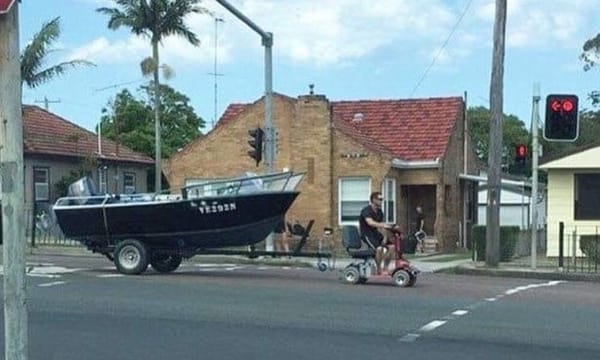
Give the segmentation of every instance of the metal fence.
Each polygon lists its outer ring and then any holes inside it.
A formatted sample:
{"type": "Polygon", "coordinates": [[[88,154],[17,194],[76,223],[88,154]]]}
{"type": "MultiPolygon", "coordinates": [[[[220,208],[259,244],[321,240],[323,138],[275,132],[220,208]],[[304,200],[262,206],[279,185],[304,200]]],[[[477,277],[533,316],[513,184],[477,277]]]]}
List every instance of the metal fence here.
{"type": "Polygon", "coordinates": [[[82,246],[81,243],[71,239],[66,238],[62,232],[52,212],[41,211],[33,218],[33,210],[26,210],[26,235],[28,243],[32,246],[46,245],[61,246],[82,246]]]}
{"type": "Polygon", "coordinates": [[[600,226],[565,226],[562,221],[559,225],[559,267],[564,269],[569,272],[579,272],[598,273],[600,268],[600,226]]]}

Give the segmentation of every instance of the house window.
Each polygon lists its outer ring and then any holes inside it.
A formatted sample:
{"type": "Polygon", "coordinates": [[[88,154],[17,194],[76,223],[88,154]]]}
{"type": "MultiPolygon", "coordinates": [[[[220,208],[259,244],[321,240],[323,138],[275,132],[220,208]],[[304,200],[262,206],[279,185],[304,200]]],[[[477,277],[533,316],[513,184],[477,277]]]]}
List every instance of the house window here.
{"type": "Polygon", "coordinates": [[[124,173],[124,184],[123,188],[125,194],[132,194],[136,192],[136,177],[134,173],[124,173]]]}
{"type": "Polygon", "coordinates": [[[384,215],[384,222],[389,223],[396,223],[396,215],[395,211],[396,205],[396,180],[392,178],[386,178],[383,182],[381,191],[384,197],[383,208],[382,208],[384,215]]]}
{"type": "Polygon", "coordinates": [[[34,197],[35,201],[49,201],[49,168],[33,168],[34,186],[34,197]]]}
{"type": "Polygon", "coordinates": [[[600,220],[600,207],[598,206],[600,203],[600,173],[588,173],[584,174],[575,174],[574,205],[574,216],[575,220],[600,220]]]}
{"type": "Polygon", "coordinates": [[[99,193],[103,194],[107,193],[108,189],[107,184],[108,168],[105,166],[101,166],[103,167],[98,168],[98,177],[99,193]]]}
{"type": "Polygon", "coordinates": [[[354,224],[358,221],[362,208],[369,204],[369,200],[371,185],[370,178],[343,178],[339,179],[339,214],[338,218],[340,224],[354,224]]]}

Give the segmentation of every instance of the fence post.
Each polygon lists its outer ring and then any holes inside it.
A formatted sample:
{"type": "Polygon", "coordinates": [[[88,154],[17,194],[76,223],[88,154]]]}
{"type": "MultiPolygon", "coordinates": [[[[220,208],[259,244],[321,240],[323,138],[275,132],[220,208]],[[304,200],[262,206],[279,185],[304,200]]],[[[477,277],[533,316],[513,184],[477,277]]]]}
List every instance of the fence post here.
{"type": "Polygon", "coordinates": [[[559,269],[562,269],[564,265],[564,222],[559,222],[559,255],[558,262],[559,269]]]}

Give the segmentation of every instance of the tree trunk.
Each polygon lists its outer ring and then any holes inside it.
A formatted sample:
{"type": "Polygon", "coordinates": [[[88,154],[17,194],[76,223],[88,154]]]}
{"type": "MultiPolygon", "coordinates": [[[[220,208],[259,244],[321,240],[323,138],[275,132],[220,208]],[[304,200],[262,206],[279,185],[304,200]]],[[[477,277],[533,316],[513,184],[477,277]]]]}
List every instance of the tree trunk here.
{"type": "Polygon", "coordinates": [[[154,74],[154,83],[155,89],[154,93],[155,133],[155,192],[161,192],[161,177],[162,173],[161,156],[161,131],[160,116],[159,75],[159,59],[158,42],[154,41],[152,45],[153,47],[153,58],[155,63],[154,74]]]}
{"type": "Polygon", "coordinates": [[[507,0],[496,0],[492,69],[490,91],[490,108],[491,112],[490,131],[490,148],[488,162],[488,186],[486,240],[486,265],[492,267],[498,267],[500,254],[499,247],[500,238],[499,219],[500,194],[501,190],[501,167],[502,145],[503,99],[503,81],[505,38],[506,12],[507,0]]]}

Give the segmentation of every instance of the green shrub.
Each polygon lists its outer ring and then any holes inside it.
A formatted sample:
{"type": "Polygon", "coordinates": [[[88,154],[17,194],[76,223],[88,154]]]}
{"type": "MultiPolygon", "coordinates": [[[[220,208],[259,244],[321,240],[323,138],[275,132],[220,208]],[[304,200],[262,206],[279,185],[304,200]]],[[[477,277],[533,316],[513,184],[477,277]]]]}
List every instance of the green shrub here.
{"type": "Polygon", "coordinates": [[[587,256],[589,260],[597,264],[600,264],[600,236],[596,235],[581,235],[580,238],[580,250],[587,256]]]}
{"type": "MultiPolygon", "coordinates": [[[[500,226],[500,262],[509,262],[513,257],[520,230],[518,226],[500,226]]],[[[477,252],[477,261],[484,261],[486,252],[486,226],[478,225],[472,227],[472,240],[475,245],[475,248],[477,252]]]]}

